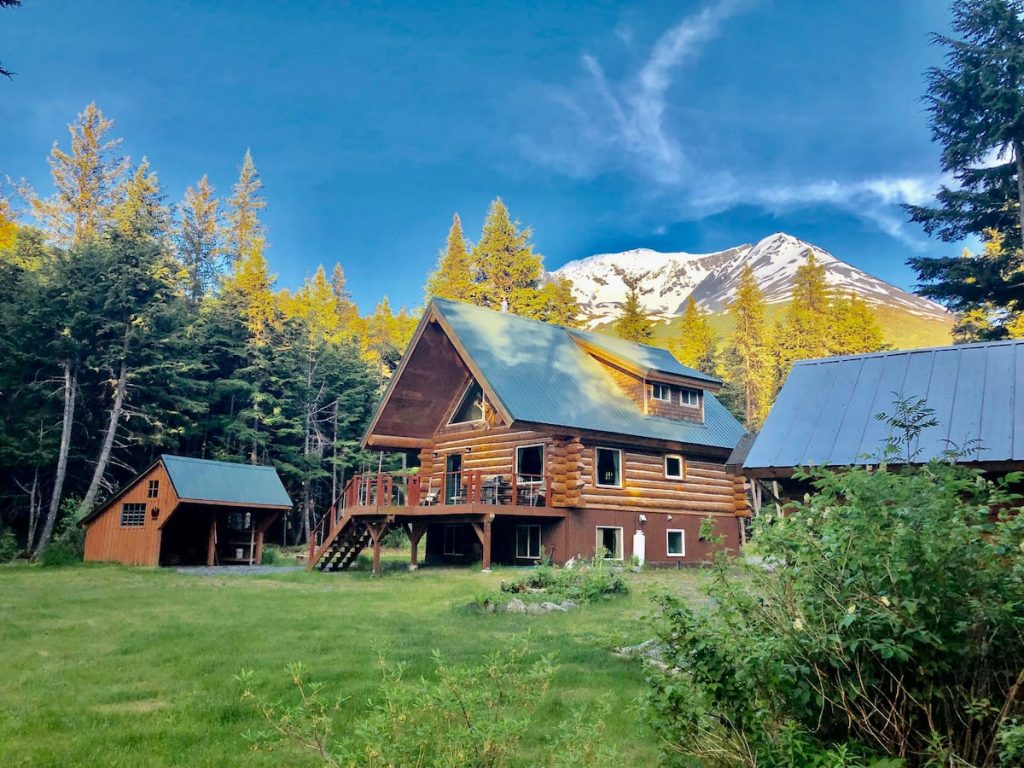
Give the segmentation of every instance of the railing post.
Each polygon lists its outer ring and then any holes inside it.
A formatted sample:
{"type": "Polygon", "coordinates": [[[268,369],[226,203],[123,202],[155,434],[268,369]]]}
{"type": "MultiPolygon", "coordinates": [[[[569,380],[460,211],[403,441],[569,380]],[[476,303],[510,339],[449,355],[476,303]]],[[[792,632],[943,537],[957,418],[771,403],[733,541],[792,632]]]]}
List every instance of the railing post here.
{"type": "Polygon", "coordinates": [[[511,501],[511,506],[518,506],[518,474],[514,472],[512,474],[511,501]]]}

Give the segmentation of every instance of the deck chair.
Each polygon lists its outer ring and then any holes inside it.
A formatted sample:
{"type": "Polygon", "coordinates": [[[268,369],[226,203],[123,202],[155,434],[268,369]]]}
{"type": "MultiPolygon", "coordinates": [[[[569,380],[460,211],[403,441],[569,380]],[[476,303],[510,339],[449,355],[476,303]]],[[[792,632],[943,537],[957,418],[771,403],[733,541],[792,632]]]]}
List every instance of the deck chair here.
{"type": "Polygon", "coordinates": [[[428,482],[428,487],[425,494],[421,498],[421,505],[426,506],[437,505],[440,489],[434,487],[434,478],[431,476],[428,482]]]}

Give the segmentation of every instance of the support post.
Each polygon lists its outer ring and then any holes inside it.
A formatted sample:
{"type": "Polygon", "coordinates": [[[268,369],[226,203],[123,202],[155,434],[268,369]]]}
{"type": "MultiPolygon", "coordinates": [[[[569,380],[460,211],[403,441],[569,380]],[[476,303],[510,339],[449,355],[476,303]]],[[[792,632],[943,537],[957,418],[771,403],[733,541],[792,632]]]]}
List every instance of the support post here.
{"type": "Polygon", "coordinates": [[[410,563],[409,570],[414,571],[418,569],[418,549],[419,543],[426,529],[426,526],[414,523],[407,524],[407,528],[411,544],[410,563]]]}
{"type": "Polygon", "coordinates": [[[381,538],[388,525],[385,521],[384,523],[366,523],[371,537],[373,548],[373,556],[372,575],[380,575],[381,569],[381,538]]]}
{"type": "Polygon", "coordinates": [[[471,525],[480,542],[482,550],[482,571],[486,572],[490,572],[491,568],[491,529],[493,516],[489,516],[481,523],[472,523],[471,525]]]}
{"type": "Polygon", "coordinates": [[[216,521],[217,523],[216,512],[211,515],[208,545],[207,567],[211,567],[214,565],[216,549],[216,521]]]}

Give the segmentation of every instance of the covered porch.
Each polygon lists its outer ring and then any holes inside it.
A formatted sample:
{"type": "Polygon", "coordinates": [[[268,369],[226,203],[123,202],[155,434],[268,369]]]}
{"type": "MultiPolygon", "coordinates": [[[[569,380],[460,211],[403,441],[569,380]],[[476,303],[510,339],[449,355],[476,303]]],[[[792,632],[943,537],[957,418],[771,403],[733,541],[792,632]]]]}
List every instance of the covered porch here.
{"type": "Polygon", "coordinates": [[[265,533],[278,517],[282,510],[262,507],[230,506],[219,504],[181,503],[161,527],[159,562],[161,566],[205,565],[255,565],[261,563],[265,533]]]}

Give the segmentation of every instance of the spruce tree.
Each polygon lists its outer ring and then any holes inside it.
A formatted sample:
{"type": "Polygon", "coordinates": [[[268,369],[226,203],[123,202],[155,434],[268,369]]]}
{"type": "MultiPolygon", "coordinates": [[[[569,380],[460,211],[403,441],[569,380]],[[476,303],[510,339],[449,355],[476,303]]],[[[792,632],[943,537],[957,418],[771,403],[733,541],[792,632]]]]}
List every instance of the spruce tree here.
{"type": "Polygon", "coordinates": [[[505,302],[509,311],[515,314],[525,314],[531,306],[542,275],[542,257],[534,252],[530,240],[532,233],[529,228],[521,228],[519,222],[512,220],[506,207],[500,198],[496,198],[491,204],[480,239],[472,251],[472,261],[476,271],[476,295],[478,304],[493,309],[501,309],[505,302]]]}
{"type": "Polygon", "coordinates": [[[784,316],[778,324],[775,336],[775,355],[777,367],[776,381],[781,385],[795,360],[828,356],[830,349],[829,315],[831,304],[831,290],[827,281],[824,266],[810,250],[804,264],[800,265],[795,272],[792,298],[784,316]]]}
{"type": "Polygon", "coordinates": [[[688,300],[677,331],[670,344],[670,350],[681,363],[709,375],[715,375],[718,367],[717,358],[718,338],[710,324],[708,313],[702,310],[691,296],[688,300]]]}
{"type": "Polygon", "coordinates": [[[429,276],[425,289],[427,301],[435,297],[471,302],[475,299],[476,290],[469,253],[462,229],[459,215],[455,212],[451,227],[448,234],[446,248],[439,252],[437,269],[429,276]]]}
{"type": "Polygon", "coordinates": [[[627,276],[623,278],[628,290],[626,300],[614,325],[616,333],[620,338],[637,343],[648,344],[654,339],[654,327],[652,322],[646,314],[640,301],[639,286],[641,276],[627,276]]]}
{"type": "Polygon", "coordinates": [[[535,319],[569,328],[579,327],[581,307],[573,292],[573,283],[568,277],[551,275],[524,308],[523,315],[535,319]]]}
{"type": "Polygon", "coordinates": [[[335,304],[339,319],[340,332],[343,339],[351,344],[357,341],[360,330],[358,309],[352,299],[350,294],[347,290],[347,282],[343,268],[340,263],[336,263],[332,269],[331,282],[331,289],[335,299],[335,304]]]}
{"type": "Polygon", "coordinates": [[[175,234],[178,258],[185,273],[185,294],[194,306],[214,288],[221,269],[223,250],[218,209],[219,203],[212,186],[205,175],[197,183],[195,188],[190,186],[186,190],[183,202],[179,204],[179,219],[175,234]]]}
{"type": "Polygon", "coordinates": [[[875,352],[885,348],[883,331],[874,314],[864,300],[852,292],[847,296],[836,296],[830,303],[828,318],[829,335],[828,342],[828,355],[845,355],[875,352]]]}
{"type": "Polygon", "coordinates": [[[742,270],[735,296],[727,309],[734,328],[725,352],[724,363],[728,385],[724,394],[730,406],[741,415],[747,428],[753,430],[759,428],[770,408],[774,391],[774,368],[771,357],[765,298],[748,263],[742,270]]]}
{"type": "Polygon", "coordinates": [[[240,171],[239,178],[234,187],[228,205],[226,241],[229,256],[232,261],[244,258],[253,251],[259,241],[261,251],[263,246],[263,227],[258,214],[267,205],[260,193],[263,183],[256,168],[251,152],[247,149],[240,171]]]}

